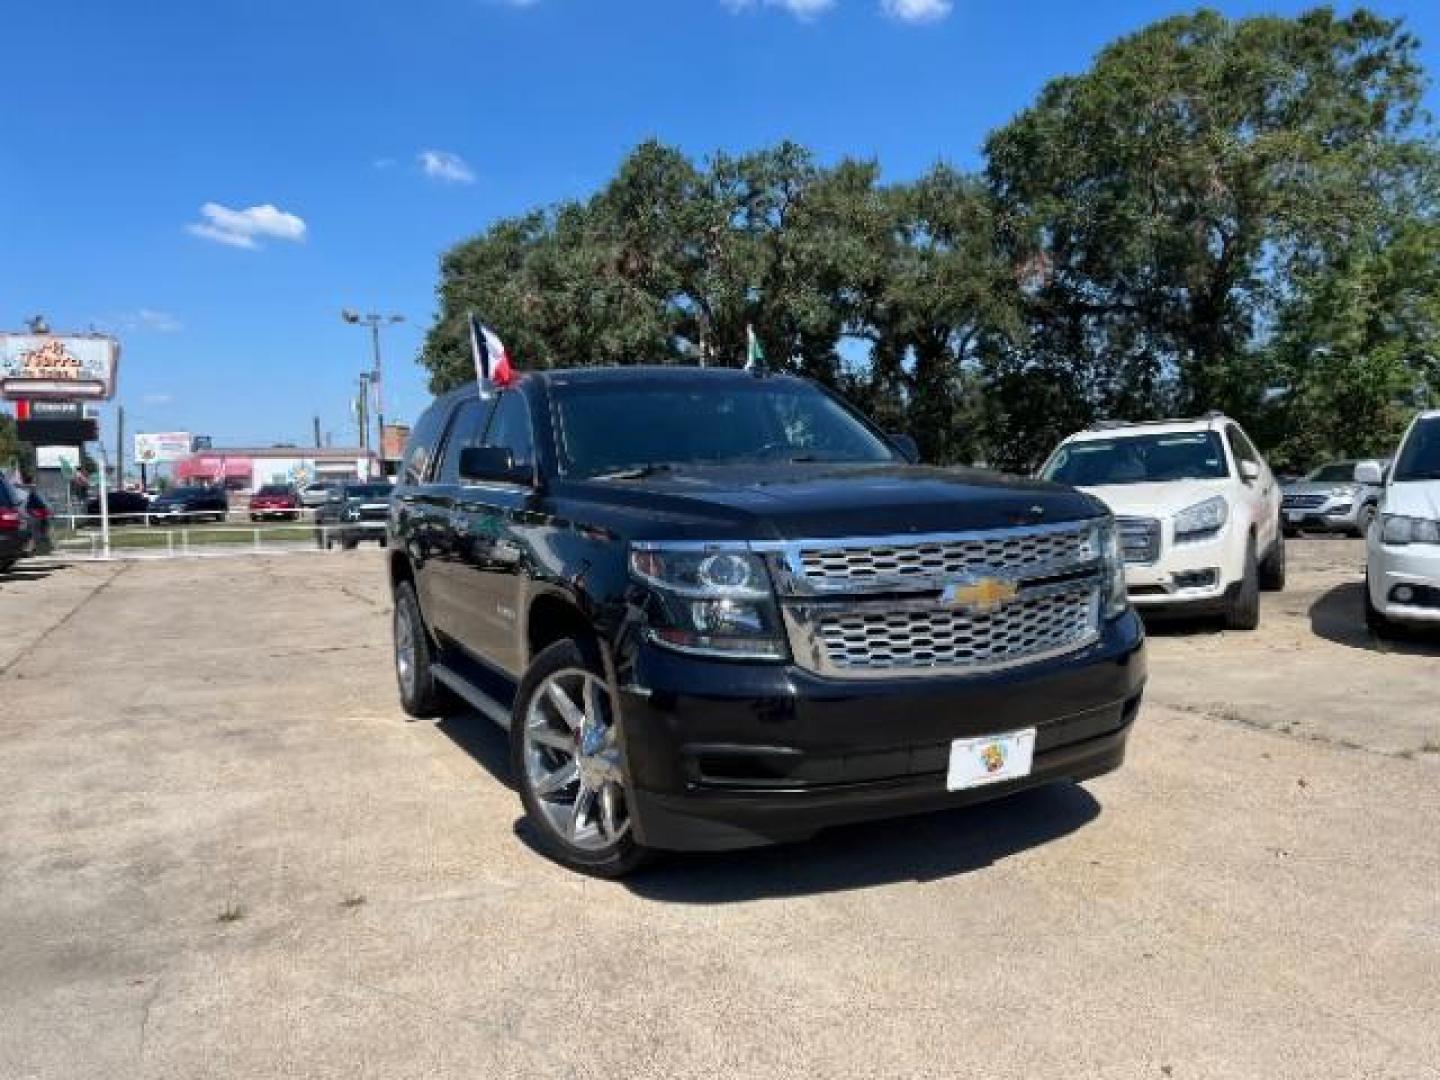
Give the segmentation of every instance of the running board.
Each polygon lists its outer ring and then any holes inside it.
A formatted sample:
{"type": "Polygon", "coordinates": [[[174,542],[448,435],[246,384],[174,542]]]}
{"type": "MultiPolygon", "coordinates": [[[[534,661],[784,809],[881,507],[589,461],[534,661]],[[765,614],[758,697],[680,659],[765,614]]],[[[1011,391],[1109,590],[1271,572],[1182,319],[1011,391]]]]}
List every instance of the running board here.
{"type": "Polygon", "coordinates": [[[452,669],[440,663],[432,663],[431,671],[434,678],[505,730],[509,730],[511,726],[511,712],[489,695],[452,669]]]}

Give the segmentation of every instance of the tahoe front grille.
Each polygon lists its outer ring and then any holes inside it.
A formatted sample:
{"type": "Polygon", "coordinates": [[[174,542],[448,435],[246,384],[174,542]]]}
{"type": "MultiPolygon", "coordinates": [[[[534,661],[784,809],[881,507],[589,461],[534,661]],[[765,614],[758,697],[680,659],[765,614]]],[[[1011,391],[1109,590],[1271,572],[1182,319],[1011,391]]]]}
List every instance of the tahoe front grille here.
{"type": "Polygon", "coordinates": [[[769,547],[792,653],[798,666],[835,678],[916,677],[979,673],[1069,653],[1099,639],[1100,599],[1106,579],[1096,520],[960,534],[781,542],[769,547]]]}
{"type": "Polygon", "coordinates": [[[1008,532],[936,540],[854,546],[803,546],[799,552],[799,567],[806,584],[820,591],[849,591],[889,584],[906,584],[921,580],[944,580],[978,572],[1013,571],[1049,565],[1072,564],[1093,558],[1091,525],[1085,524],[1039,530],[1016,529],[1008,532]]]}
{"type": "Polygon", "coordinates": [[[992,612],[971,612],[949,609],[836,614],[820,619],[817,635],[829,667],[840,672],[862,670],[874,671],[944,669],[956,672],[1009,665],[1065,651],[1094,635],[1098,597],[1093,589],[1080,589],[1062,593],[1022,599],[992,612]]]}

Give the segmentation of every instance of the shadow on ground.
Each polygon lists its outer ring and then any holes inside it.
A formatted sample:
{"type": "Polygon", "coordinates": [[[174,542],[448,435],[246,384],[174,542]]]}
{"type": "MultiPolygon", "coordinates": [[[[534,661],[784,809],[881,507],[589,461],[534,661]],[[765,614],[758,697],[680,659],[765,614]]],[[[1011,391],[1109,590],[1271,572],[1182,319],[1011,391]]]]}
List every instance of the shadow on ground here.
{"type": "Polygon", "coordinates": [[[509,735],[493,721],[476,710],[467,711],[438,720],[435,726],[461,749],[480,764],[496,781],[513,790],[514,785],[509,756],[509,735]]]}
{"type": "Polygon", "coordinates": [[[1378,637],[1370,631],[1364,620],[1364,582],[1349,582],[1337,586],[1322,594],[1310,607],[1309,614],[1312,631],[1318,636],[1339,645],[1366,651],[1407,655],[1440,656],[1440,633],[1398,628],[1384,638],[1378,637]]]}
{"type": "MultiPolygon", "coordinates": [[[[1058,783],[1016,794],[998,801],[922,815],[836,828],[806,842],[717,854],[667,854],[653,867],[624,882],[638,896],[665,903],[715,904],[824,893],[885,885],[900,881],[930,881],[980,870],[1008,857],[1076,832],[1100,816],[1101,804],[1078,784],[1058,783]]],[[[485,769],[495,781],[514,791],[508,734],[479,712],[468,711],[437,721],[437,728],[485,769]]],[[[532,824],[520,813],[517,799],[515,836],[543,858],[532,824]]]]}
{"type": "Polygon", "coordinates": [[[828,893],[885,885],[903,881],[932,881],[984,869],[1008,857],[1075,832],[1100,816],[1101,805],[1088,791],[1076,784],[1060,783],[1028,791],[994,802],[924,815],[833,829],[808,842],[720,854],[667,856],[661,863],[624,883],[638,896],[664,903],[713,904],[828,893]]]}

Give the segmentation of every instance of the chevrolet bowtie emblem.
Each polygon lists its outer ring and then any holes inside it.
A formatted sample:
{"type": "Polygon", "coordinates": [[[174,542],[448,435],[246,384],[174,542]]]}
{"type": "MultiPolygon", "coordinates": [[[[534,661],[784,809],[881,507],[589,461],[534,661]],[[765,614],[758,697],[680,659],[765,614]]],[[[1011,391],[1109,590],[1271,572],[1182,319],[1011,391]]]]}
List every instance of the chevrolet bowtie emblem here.
{"type": "Polygon", "coordinates": [[[1020,589],[1016,582],[995,577],[983,577],[953,583],[946,587],[942,595],[942,601],[947,605],[965,608],[980,613],[987,613],[998,609],[1016,598],[1020,589]]]}

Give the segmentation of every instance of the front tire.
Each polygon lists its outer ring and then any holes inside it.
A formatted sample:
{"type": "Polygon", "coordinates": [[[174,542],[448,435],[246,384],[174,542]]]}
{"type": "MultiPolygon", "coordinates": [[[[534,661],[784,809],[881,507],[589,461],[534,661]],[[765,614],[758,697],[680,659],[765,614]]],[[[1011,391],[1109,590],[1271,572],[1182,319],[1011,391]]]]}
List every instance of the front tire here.
{"type": "Polygon", "coordinates": [[[515,701],[510,732],[512,769],[525,811],[541,851],[566,867],[590,875],[613,879],[628,875],[646,862],[651,853],[635,841],[631,815],[632,801],[616,709],[595,650],[568,638],[546,648],[536,657],[521,682],[515,701]]]}
{"type": "Polygon", "coordinates": [[[1364,617],[1367,627],[1376,638],[1387,638],[1395,636],[1396,629],[1395,624],[1374,606],[1368,573],[1363,586],[1364,617]]]}
{"type": "Polygon", "coordinates": [[[1257,564],[1254,536],[1247,543],[1243,577],[1238,590],[1225,616],[1225,629],[1239,631],[1254,631],[1259,625],[1259,570],[1257,564]]]}
{"type": "Polygon", "coordinates": [[[1287,577],[1287,560],[1285,539],[1282,533],[1277,535],[1276,539],[1259,568],[1259,586],[1262,591],[1279,592],[1285,588],[1287,577]]]}
{"type": "Polygon", "coordinates": [[[393,623],[395,668],[402,709],[413,718],[428,718],[447,715],[458,710],[458,701],[448,689],[436,681],[433,674],[434,650],[421,614],[417,596],[411,583],[404,580],[395,590],[393,623]]]}

